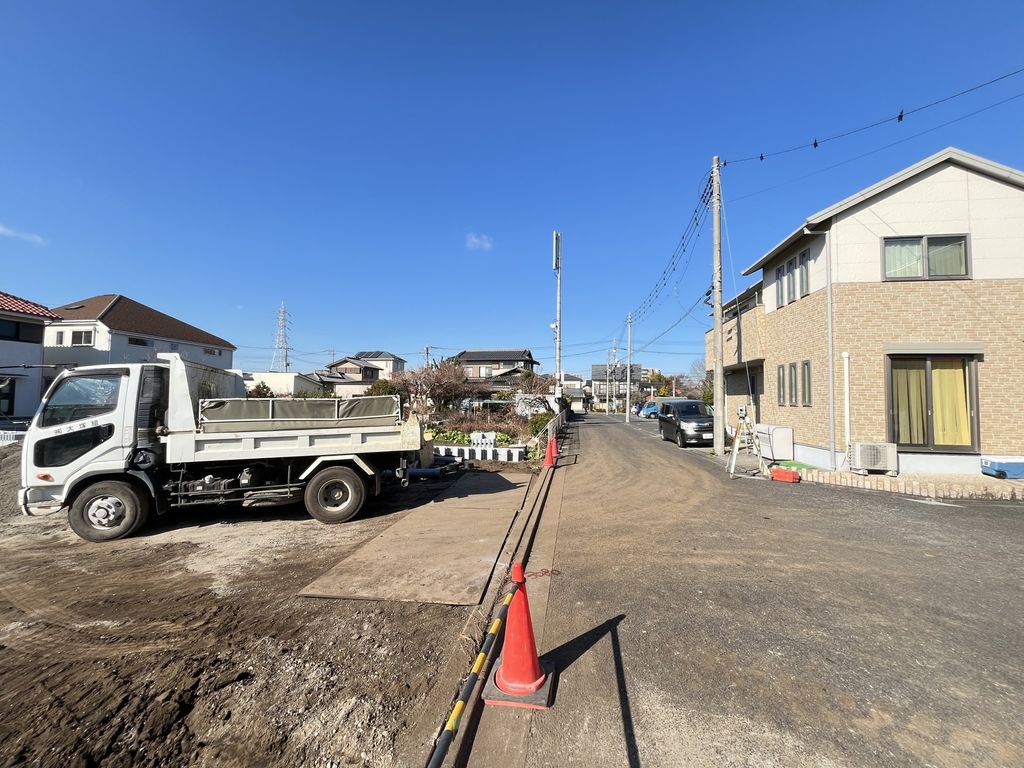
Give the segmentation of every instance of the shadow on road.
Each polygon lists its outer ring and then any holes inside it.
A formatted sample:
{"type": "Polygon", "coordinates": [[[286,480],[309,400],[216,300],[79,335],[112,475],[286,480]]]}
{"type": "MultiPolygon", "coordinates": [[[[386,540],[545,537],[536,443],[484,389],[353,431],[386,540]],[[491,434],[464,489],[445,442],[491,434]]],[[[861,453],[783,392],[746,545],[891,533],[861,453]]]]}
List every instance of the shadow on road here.
{"type": "MultiPolygon", "coordinates": [[[[639,768],[640,764],[628,691],[626,684],[624,668],[618,631],[618,626],[625,618],[625,614],[620,614],[544,654],[543,658],[554,663],[560,675],[595,645],[606,635],[610,635],[623,730],[627,759],[630,768],[639,768]]],[[[553,697],[557,698],[557,680],[553,697]]]]}

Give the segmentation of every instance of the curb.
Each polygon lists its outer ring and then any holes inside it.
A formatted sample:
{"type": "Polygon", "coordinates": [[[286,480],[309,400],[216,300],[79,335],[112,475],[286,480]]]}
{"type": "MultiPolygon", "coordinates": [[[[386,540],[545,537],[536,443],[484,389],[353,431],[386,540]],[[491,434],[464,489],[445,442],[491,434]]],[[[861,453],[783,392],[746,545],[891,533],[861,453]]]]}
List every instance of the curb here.
{"type": "Polygon", "coordinates": [[[970,483],[926,482],[876,475],[866,476],[843,472],[817,469],[799,469],[801,482],[805,482],[886,492],[927,498],[948,499],[964,499],[1018,501],[1024,501],[1024,483],[1019,484],[995,485],[970,483]]]}

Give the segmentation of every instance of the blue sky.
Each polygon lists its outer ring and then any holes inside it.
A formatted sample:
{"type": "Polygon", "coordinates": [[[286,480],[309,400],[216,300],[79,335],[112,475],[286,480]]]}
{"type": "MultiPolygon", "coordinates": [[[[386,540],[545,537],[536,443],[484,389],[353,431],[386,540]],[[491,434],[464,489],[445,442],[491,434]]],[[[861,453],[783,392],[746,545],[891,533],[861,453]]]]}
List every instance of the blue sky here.
{"type": "MultiPolygon", "coordinates": [[[[529,347],[553,371],[554,278],[550,268],[551,231],[563,232],[564,369],[582,372],[605,360],[607,347],[655,284],[690,218],[713,154],[728,159],[777,150],[854,128],[951,94],[1024,66],[1019,37],[1024,11],[1017,3],[780,3],[347,3],[294,1],[287,3],[0,2],[0,289],[52,306],[101,293],[120,292],[233,341],[240,366],[259,369],[270,364],[278,305],[287,303],[297,367],[305,371],[360,348],[389,349],[417,364],[426,343],[440,355],[480,347],[529,347]]],[[[923,112],[812,150],[726,167],[722,176],[728,232],[725,293],[750,283],[737,274],[812,213],[950,144],[1018,168],[1024,167],[1024,97],[968,118],[964,116],[1024,92],[1024,73],[923,112]]],[[[711,226],[706,223],[685,273],[677,270],[661,304],[634,329],[640,347],[674,324],[710,284],[711,226]]],[[[643,364],[680,372],[702,354],[705,311],[684,320],[636,357],[643,364]]]]}

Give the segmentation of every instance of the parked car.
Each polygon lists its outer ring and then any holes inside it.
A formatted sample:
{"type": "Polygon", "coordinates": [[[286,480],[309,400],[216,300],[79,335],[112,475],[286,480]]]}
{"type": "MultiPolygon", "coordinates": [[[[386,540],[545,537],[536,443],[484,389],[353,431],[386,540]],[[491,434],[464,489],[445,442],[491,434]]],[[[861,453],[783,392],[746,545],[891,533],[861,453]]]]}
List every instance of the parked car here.
{"type": "Polygon", "coordinates": [[[673,400],[662,403],[658,412],[659,432],[663,440],[675,441],[680,448],[687,445],[708,444],[713,442],[713,413],[711,407],[699,400],[673,400]]]}
{"type": "Polygon", "coordinates": [[[644,418],[656,418],[660,409],[659,404],[654,402],[649,402],[644,404],[638,415],[644,418]]]}

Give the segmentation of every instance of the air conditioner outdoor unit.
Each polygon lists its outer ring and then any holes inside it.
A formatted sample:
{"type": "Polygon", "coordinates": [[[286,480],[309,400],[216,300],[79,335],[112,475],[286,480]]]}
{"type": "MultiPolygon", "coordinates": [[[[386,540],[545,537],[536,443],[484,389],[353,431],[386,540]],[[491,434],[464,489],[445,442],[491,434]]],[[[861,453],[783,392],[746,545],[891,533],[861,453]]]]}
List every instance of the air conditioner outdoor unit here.
{"type": "Polygon", "coordinates": [[[896,476],[898,468],[896,445],[892,443],[860,443],[854,442],[851,448],[851,469],[860,474],[867,474],[868,470],[883,471],[892,476],[896,476]]]}

